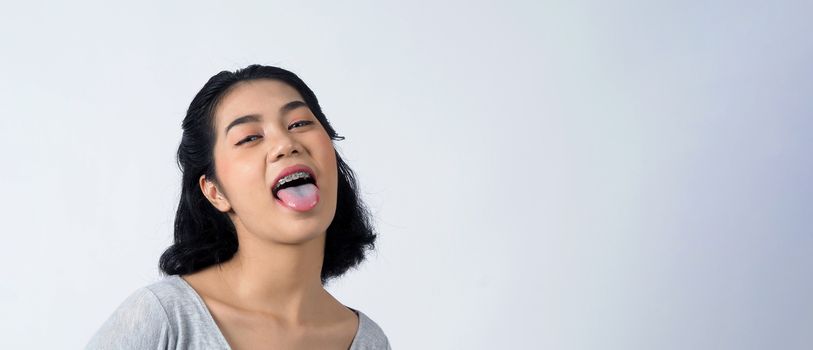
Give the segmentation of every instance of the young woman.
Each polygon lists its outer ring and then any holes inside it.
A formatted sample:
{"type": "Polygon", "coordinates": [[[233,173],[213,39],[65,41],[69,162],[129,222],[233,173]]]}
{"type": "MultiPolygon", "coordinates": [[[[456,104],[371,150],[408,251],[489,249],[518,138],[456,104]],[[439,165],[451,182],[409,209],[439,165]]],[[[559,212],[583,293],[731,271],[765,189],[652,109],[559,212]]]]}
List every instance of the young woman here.
{"type": "Polygon", "coordinates": [[[174,244],[162,254],[159,265],[166,277],[131,294],[92,337],[87,349],[390,349],[389,341],[380,327],[362,312],[343,305],[322,287],[329,279],[337,277],[364,260],[366,250],[373,249],[376,236],[367,210],[359,196],[355,175],[333,147],[333,140],[342,140],[327,121],[313,92],[295,74],[277,67],[254,65],[232,72],[224,71],[212,77],[193,99],[183,123],[183,135],[177,155],[182,174],[182,190],[175,220],[174,244]]]}

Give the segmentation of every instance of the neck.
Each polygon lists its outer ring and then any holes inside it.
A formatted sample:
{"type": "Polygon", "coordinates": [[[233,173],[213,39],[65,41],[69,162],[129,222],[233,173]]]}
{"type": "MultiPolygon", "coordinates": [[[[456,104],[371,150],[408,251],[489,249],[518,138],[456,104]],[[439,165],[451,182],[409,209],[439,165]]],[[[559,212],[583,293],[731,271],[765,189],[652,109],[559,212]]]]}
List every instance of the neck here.
{"type": "Polygon", "coordinates": [[[304,323],[317,318],[327,302],[332,298],[324,289],[320,279],[324,253],[325,235],[299,244],[283,244],[262,239],[252,234],[243,234],[238,236],[240,241],[239,248],[233,258],[219,266],[218,273],[225,287],[233,297],[234,304],[240,308],[270,314],[293,323],[304,323]]]}

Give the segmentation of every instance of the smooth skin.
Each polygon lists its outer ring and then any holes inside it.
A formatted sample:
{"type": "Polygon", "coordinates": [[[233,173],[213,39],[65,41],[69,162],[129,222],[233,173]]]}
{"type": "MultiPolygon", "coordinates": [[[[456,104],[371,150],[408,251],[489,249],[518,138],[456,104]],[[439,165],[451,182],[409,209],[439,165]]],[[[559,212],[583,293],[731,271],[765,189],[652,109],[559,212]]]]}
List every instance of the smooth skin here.
{"type": "Polygon", "coordinates": [[[326,231],[335,214],[338,178],[335,151],[330,137],[307,106],[302,106],[283,112],[280,108],[293,101],[305,101],[294,88],[280,81],[263,79],[237,83],[223,98],[214,112],[216,137],[214,158],[219,187],[201,175],[199,188],[218,211],[228,213],[236,229],[239,243],[238,251],[231,260],[182,277],[199,293],[232,349],[349,349],[358,328],[358,316],[324,289],[320,279],[326,231]],[[305,164],[314,170],[319,190],[319,203],[308,212],[298,212],[277,203],[271,192],[272,182],[283,169],[294,164],[305,164]],[[226,131],[227,124],[245,115],[255,115],[259,121],[239,124],[226,131]]]}

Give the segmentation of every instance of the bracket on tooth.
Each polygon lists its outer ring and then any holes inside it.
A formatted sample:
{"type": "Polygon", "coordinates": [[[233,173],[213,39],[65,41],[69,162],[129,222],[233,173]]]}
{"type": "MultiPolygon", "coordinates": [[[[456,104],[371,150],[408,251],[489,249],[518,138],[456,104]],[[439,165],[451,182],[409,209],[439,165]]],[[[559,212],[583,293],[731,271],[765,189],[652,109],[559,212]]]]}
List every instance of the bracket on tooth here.
{"type": "Polygon", "coordinates": [[[275,184],[275,189],[279,188],[282,185],[288,182],[302,178],[310,178],[309,174],[305,172],[295,172],[297,173],[290,174],[280,179],[276,185],[275,184]]]}

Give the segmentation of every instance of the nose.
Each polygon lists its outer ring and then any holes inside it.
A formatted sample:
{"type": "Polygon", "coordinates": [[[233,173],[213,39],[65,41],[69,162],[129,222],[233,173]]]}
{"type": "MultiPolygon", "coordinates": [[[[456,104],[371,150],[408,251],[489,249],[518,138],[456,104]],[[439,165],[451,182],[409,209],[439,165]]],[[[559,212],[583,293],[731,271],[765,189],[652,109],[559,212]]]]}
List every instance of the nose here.
{"type": "Polygon", "coordinates": [[[273,145],[271,151],[269,152],[270,162],[274,162],[283,158],[284,157],[290,157],[296,154],[301,153],[301,147],[299,143],[288,135],[284,135],[286,136],[281,137],[278,142],[273,145]]]}

